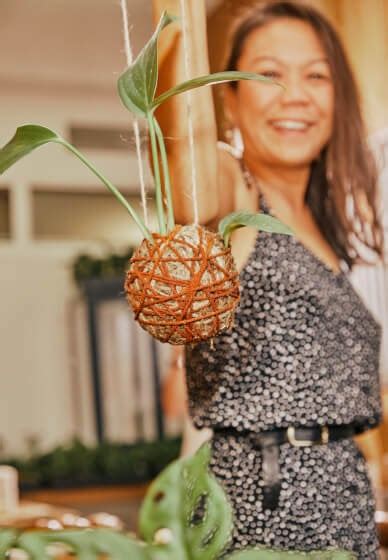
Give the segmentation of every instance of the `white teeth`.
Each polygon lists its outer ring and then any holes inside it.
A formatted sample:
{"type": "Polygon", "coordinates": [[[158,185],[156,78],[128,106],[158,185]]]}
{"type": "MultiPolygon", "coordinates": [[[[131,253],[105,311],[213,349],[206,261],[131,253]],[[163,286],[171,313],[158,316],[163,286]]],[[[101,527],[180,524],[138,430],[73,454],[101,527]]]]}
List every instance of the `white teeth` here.
{"type": "Polygon", "coordinates": [[[308,125],[307,123],[299,121],[289,120],[280,120],[276,121],[273,121],[273,125],[278,128],[281,128],[289,130],[303,130],[307,129],[308,125]]]}

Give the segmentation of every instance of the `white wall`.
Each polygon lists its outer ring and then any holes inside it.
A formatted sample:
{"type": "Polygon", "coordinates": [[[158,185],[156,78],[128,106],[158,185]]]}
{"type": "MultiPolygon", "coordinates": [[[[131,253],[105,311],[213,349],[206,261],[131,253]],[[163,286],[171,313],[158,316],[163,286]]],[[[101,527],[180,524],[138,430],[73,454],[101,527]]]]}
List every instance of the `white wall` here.
{"type": "MultiPolygon", "coordinates": [[[[85,239],[77,241],[34,241],[31,234],[32,202],[31,192],[34,185],[72,190],[77,187],[83,190],[105,189],[83,164],[60,146],[52,144],[41,148],[21,161],[0,178],[0,185],[9,185],[11,194],[11,239],[0,241],[0,436],[4,439],[8,451],[23,451],[26,437],[37,434],[45,448],[70,437],[75,430],[68,350],[67,312],[69,303],[77,292],[71,277],[71,262],[81,252],[104,253],[105,247],[96,241],[85,239]]],[[[129,115],[116,98],[104,94],[91,96],[80,93],[75,95],[58,93],[46,95],[36,91],[27,95],[18,90],[1,96],[2,116],[0,131],[0,144],[7,142],[14,132],[17,125],[28,123],[38,123],[51,128],[65,136],[70,123],[115,126],[130,125],[129,115]]],[[[102,153],[97,151],[88,155],[100,170],[117,185],[129,192],[138,191],[137,162],[132,152],[102,153]]],[[[137,243],[142,237],[128,217],[127,226],[112,242],[119,248],[137,243]]]]}
{"type": "MultiPolygon", "coordinates": [[[[124,46],[122,28],[123,27],[119,0],[0,0],[0,19],[1,23],[0,46],[1,57],[0,74],[0,83],[3,89],[8,84],[17,84],[21,87],[26,86],[25,92],[28,96],[30,84],[60,87],[69,90],[82,87],[92,92],[104,90],[113,93],[118,75],[123,71],[125,64],[124,46]]],[[[138,52],[152,31],[151,14],[151,2],[140,0],[127,0],[128,16],[134,53],[138,52]]]]}

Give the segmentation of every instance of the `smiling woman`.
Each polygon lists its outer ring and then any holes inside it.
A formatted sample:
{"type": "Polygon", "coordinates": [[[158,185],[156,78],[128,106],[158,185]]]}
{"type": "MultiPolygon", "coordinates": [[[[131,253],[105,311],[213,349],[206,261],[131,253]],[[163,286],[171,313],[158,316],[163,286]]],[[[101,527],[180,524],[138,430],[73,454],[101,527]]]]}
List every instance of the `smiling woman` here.
{"type": "MultiPolygon", "coordinates": [[[[342,45],[328,21],[315,10],[299,2],[275,1],[259,3],[237,22],[226,69],[258,72],[283,84],[282,88],[266,83],[241,83],[224,86],[224,107],[234,133],[237,129],[243,146],[240,158],[231,147],[217,146],[214,112],[209,92],[203,91],[191,97],[201,221],[213,225],[231,210],[259,210],[276,216],[296,233],[292,239],[242,229],[232,234],[232,251],[239,267],[242,292],[233,330],[216,337],[213,347],[204,342],[187,351],[186,365],[190,413],[196,428],[213,428],[211,468],[225,488],[234,508],[235,522],[232,549],[258,543],[281,548],[312,550],[334,547],[352,550],[360,560],[377,560],[378,543],[374,523],[374,503],[364,460],[351,436],[377,425],[382,417],[377,366],[381,330],[350,285],[347,274],[367,245],[378,259],[382,254],[382,233],[375,206],[375,171],[366,143],[356,87],[342,45]]],[[[181,202],[180,220],[191,220],[190,193],[186,189],[190,158],[184,102],[178,98],[158,114],[167,138],[174,198],[181,202]]],[[[190,19],[191,68],[194,74],[207,72],[204,4],[199,0],[184,0],[190,19]]],[[[180,79],[184,67],[181,37],[177,33],[165,47],[160,69],[163,83],[180,79]]],[[[164,2],[156,0],[155,9],[164,2]]]]}
{"type": "Polygon", "coordinates": [[[238,28],[227,64],[228,69],[253,68],[280,81],[286,88],[282,91],[271,91],[232,84],[225,91],[227,109],[230,120],[242,130],[245,149],[244,158],[253,174],[261,178],[261,190],[270,199],[273,189],[266,189],[266,184],[272,182],[263,176],[264,170],[258,170],[257,153],[262,153],[262,159],[269,164],[273,174],[273,165],[282,168],[285,161],[310,174],[311,162],[326,175],[325,179],[310,186],[300,199],[307,198],[315,220],[340,258],[351,264],[358,256],[354,241],[358,236],[363,245],[371,244],[381,256],[382,235],[375,209],[376,183],[374,164],[367,150],[356,86],[345,53],[332,28],[323,24],[313,11],[300,6],[290,11],[279,2],[273,9],[277,14],[277,21],[266,25],[271,18],[271,10],[253,11],[238,28]],[[354,217],[346,214],[346,191],[350,189],[361,232],[354,232],[354,217]],[[361,209],[365,201],[370,211],[370,223],[364,219],[361,209]],[[251,127],[252,111],[256,111],[257,127],[251,127]],[[371,243],[367,231],[370,226],[373,232],[371,243]],[[298,12],[303,13],[303,19],[298,19],[298,12]]]}
{"type": "Polygon", "coordinates": [[[233,124],[246,132],[244,141],[246,162],[251,161],[250,167],[254,166],[258,156],[269,165],[288,163],[297,166],[309,166],[311,161],[319,155],[323,144],[328,142],[332,129],[334,98],[334,90],[330,66],[320,41],[310,25],[302,21],[296,21],[291,25],[284,25],[284,20],[280,20],[267,27],[253,30],[244,41],[244,48],[237,48],[238,41],[230,56],[228,67],[246,68],[276,80],[284,85],[284,90],[272,88],[249,88],[244,85],[227,88],[225,94],[226,107],[233,124]],[[281,46],[285,41],[290,46],[286,53],[281,46]],[[257,126],[251,127],[252,115],[256,119],[257,126]]]}

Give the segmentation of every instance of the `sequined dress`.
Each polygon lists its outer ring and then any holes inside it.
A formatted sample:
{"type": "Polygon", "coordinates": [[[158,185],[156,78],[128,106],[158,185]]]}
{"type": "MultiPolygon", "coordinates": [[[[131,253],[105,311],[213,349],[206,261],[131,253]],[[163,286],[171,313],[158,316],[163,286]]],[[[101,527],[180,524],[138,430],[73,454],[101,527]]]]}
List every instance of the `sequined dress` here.
{"type": "MultiPolygon", "coordinates": [[[[260,232],[254,247],[240,275],[241,297],[233,329],[218,336],[213,345],[202,343],[187,351],[186,364],[190,413],[196,427],[229,427],[256,432],[291,426],[333,425],[353,423],[363,429],[372,428],[379,423],[381,415],[378,364],[381,329],[352,287],[345,270],[336,274],[292,236],[260,232]]],[[[320,550],[333,547],[354,551],[360,560],[377,560],[378,543],[374,519],[374,502],[364,457],[352,439],[301,448],[287,443],[280,447],[281,491],[277,510],[263,510],[263,482],[261,474],[261,454],[247,436],[215,433],[212,443],[211,469],[222,484],[232,503],[235,525],[231,550],[260,544],[287,549],[320,550]]],[[[270,212],[262,198],[261,209],[270,212]]]]}

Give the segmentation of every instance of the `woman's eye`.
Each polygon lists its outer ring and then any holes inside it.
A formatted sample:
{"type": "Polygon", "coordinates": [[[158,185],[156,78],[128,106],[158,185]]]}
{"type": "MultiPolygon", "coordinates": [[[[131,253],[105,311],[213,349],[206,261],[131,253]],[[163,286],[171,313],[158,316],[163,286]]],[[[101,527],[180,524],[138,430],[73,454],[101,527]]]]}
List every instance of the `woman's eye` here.
{"type": "Polygon", "coordinates": [[[322,73],[318,72],[310,72],[307,77],[312,80],[318,80],[316,81],[323,80],[328,80],[329,78],[328,76],[322,73]]]}
{"type": "Polygon", "coordinates": [[[275,70],[262,70],[264,71],[259,71],[259,75],[260,74],[265,77],[274,79],[278,79],[280,76],[280,72],[279,72],[275,70]]]}

